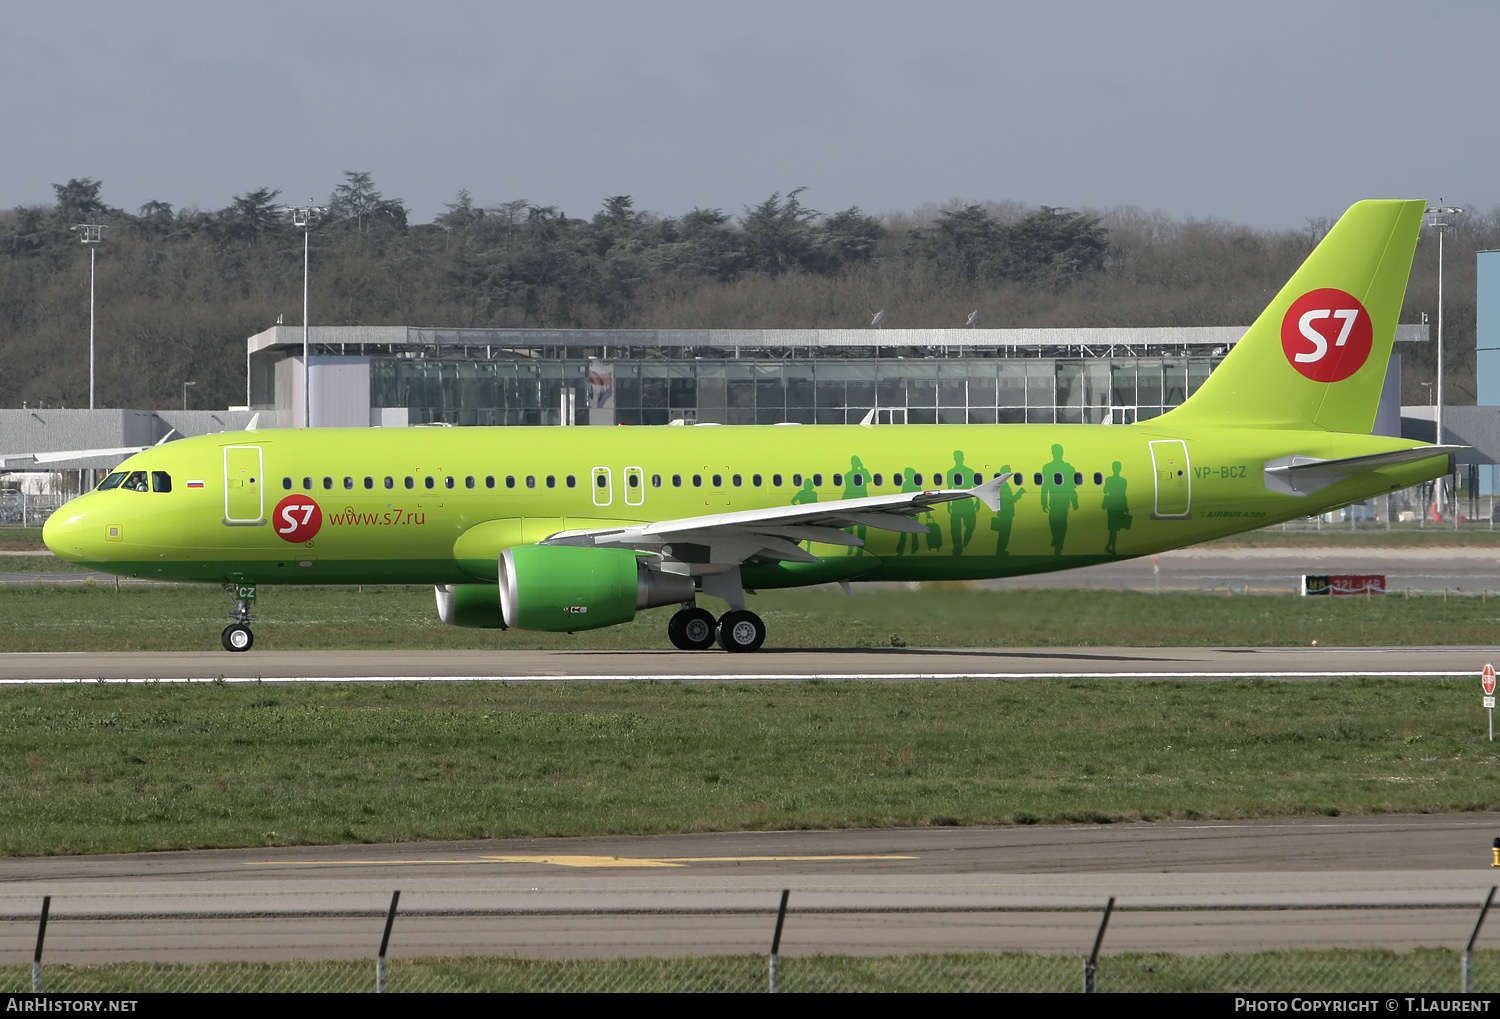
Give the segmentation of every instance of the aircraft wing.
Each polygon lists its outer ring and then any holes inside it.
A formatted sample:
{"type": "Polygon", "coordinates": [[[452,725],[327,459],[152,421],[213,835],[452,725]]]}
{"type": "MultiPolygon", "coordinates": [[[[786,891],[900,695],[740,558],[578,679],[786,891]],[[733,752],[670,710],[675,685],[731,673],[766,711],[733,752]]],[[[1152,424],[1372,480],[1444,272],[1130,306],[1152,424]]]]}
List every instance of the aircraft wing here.
{"type": "Polygon", "coordinates": [[[818,558],[800,546],[801,541],[859,547],[865,542],[842,528],[867,527],[906,533],[926,533],[928,526],[913,518],[944,503],[974,498],[994,509],[999,508],[998,493],[1007,476],[1003,475],[975,488],[902,493],[664,520],[625,527],[562,531],[547,538],[541,544],[622,548],[661,555],[664,559],[697,564],[738,564],[752,558],[777,561],[818,562],[818,558]]]}
{"type": "Polygon", "coordinates": [[[0,469],[17,470],[44,468],[60,469],[80,469],[100,467],[113,467],[129,456],[138,453],[149,447],[135,446],[112,448],[59,451],[35,453],[16,453],[0,454],[0,469]]]}

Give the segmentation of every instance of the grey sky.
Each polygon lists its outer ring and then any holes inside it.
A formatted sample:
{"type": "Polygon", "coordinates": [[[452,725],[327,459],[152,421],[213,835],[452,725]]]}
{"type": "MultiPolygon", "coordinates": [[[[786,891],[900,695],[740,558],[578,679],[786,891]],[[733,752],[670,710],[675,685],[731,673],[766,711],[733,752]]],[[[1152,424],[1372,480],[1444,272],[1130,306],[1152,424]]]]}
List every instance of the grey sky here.
{"type": "Polygon", "coordinates": [[[256,186],[281,188],[286,199],[326,198],[344,170],[370,170],[384,194],[406,201],[416,222],[429,222],[462,187],[482,205],[522,198],[589,216],[608,194],[633,194],[639,207],[675,216],[699,205],[733,212],[774,192],[807,186],[806,203],[825,212],[857,205],[875,214],[949,200],[1009,199],[1065,206],[1135,205],[1179,216],[1220,217],[1267,227],[1299,226],[1364,197],[1441,197],[1487,210],[1499,202],[1495,46],[1500,40],[1500,4],[1475,2],[1035,3],[910,2],[444,2],[46,2],[10,0],[0,6],[0,207],[52,202],[51,183],[86,176],[104,180],[106,202],[131,210],[152,199],[216,210],[256,186]]]}

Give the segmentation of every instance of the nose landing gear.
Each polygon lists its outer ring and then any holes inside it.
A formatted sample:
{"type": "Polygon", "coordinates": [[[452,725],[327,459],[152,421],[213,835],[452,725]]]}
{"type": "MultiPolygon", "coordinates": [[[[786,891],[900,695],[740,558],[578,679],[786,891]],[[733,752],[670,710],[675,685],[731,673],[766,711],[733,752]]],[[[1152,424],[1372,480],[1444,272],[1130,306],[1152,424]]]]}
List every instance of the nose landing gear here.
{"type": "Polygon", "coordinates": [[[225,650],[232,652],[242,652],[250,650],[254,641],[253,634],[248,624],[254,620],[251,610],[255,600],[255,584],[234,584],[226,583],[221,586],[234,603],[234,608],[229,614],[229,618],[235,621],[222,631],[221,642],[225,650]]]}

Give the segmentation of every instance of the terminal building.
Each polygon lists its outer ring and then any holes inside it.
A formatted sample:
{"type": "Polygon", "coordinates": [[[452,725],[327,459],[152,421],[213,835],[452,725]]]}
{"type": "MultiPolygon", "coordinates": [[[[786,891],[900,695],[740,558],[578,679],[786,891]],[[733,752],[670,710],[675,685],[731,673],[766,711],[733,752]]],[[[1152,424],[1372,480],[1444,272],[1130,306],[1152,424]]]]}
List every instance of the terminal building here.
{"type": "MultiPolygon", "coordinates": [[[[465,329],[325,326],[308,329],[311,424],[315,426],[776,424],[941,423],[1131,423],[1156,417],[1191,396],[1245,331],[1244,327],[1052,329],[617,330],[465,329]]],[[[251,336],[247,345],[247,406],[268,426],[303,426],[303,330],[281,325],[251,336]]],[[[1399,435],[1399,359],[1396,355],[1386,384],[1387,401],[1377,430],[1399,435]]],[[[1398,341],[1426,340],[1427,326],[1400,326],[1398,341]]]]}

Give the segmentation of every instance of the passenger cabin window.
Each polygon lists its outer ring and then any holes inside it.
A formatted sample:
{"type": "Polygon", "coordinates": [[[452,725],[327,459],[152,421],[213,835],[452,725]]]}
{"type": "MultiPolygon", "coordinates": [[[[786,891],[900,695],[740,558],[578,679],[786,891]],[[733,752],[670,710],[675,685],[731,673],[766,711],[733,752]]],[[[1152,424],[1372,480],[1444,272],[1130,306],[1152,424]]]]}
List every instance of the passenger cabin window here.
{"type": "Polygon", "coordinates": [[[1053,485],[1059,487],[1063,485],[1063,476],[1061,472],[1055,472],[1053,476],[1053,485]]]}
{"type": "Polygon", "coordinates": [[[308,491],[312,490],[313,486],[313,481],[311,477],[305,477],[302,480],[302,486],[303,490],[308,491]]]}
{"type": "Polygon", "coordinates": [[[814,487],[822,487],[823,483],[823,476],[819,473],[815,473],[812,477],[814,487]]]}
{"type": "Polygon", "coordinates": [[[533,489],[536,487],[536,483],[535,476],[528,475],[525,482],[527,489],[533,489]]]}
{"type": "Polygon", "coordinates": [[[702,487],[702,476],[698,474],[694,474],[692,477],[692,483],[694,487],[702,487]]]}
{"type": "Polygon", "coordinates": [[[840,473],[835,473],[832,477],[832,482],[835,487],[843,485],[843,475],[840,473]]]}
{"type": "Polygon", "coordinates": [[[924,475],[919,472],[913,474],[913,483],[920,488],[924,483],[924,475]]]}
{"type": "Polygon", "coordinates": [[[411,476],[405,476],[404,481],[404,485],[406,489],[410,490],[414,489],[415,485],[414,478],[411,476]]]}
{"type": "Polygon", "coordinates": [[[761,487],[763,483],[763,477],[759,474],[754,474],[752,477],[752,487],[761,487]]]}
{"type": "Polygon", "coordinates": [[[125,472],[117,472],[109,475],[97,486],[97,490],[110,490],[120,486],[127,476],[125,472]]]}
{"type": "MultiPolygon", "coordinates": [[[[495,480],[494,476],[486,476],[485,482],[486,488],[493,489],[495,486],[495,480]]],[[[513,479],[507,479],[508,483],[508,487],[513,487],[513,479]]]]}
{"type": "Polygon", "coordinates": [[[284,477],[282,481],[282,485],[284,489],[290,491],[293,487],[293,481],[291,477],[284,477]]]}
{"type": "Polygon", "coordinates": [[[343,479],[343,488],[346,490],[353,490],[355,486],[353,477],[349,476],[345,476],[343,479]]]}
{"type": "Polygon", "coordinates": [[[1097,486],[1101,486],[1103,479],[1102,473],[1096,471],[1093,475],[1093,483],[1097,486]]]}
{"type": "Polygon", "coordinates": [[[547,488],[551,489],[556,487],[556,477],[552,475],[547,475],[545,481],[547,488]]]}
{"type": "Polygon", "coordinates": [[[603,489],[607,487],[608,481],[607,476],[603,473],[595,475],[595,483],[597,488],[603,489]]]}
{"type": "Polygon", "coordinates": [[[363,480],[363,485],[366,490],[370,490],[374,488],[374,479],[370,476],[365,476],[363,480]]]}
{"type": "Polygon", "coordinates": [[[733,487],[742,487],[742,476],[738,474],[734,474],[731,479],[733,487]]]}
{"type": "Polygon", "coordinates": [[[1033,483],[1037,486],[1041,486],[1043,482],[1043,475],[1039,472],[1035,472],[1033,478],[1033,483]]]}
{"type": "MultiPolygon", "coordinates": [[[[632,473],[627,475],[627,486],[633,489],[639,487],[639,476],[632,473]]],[[[571,476],[569,480],[571,481],[571,476]]]]}
{"type": "Polygon", "coordinates": [[[394,488],[394,479],[391,475],[384,478],[384,487],[389,490],[394,488]]]}
{"type": "Polygon", "coordinates": [[[325,476],[323,479],[323,488],[326,490],[331,490],[334,486],[334,482],[332,477],[325,476]]]}
{"type": "Polygon", "coordinates": [[[662,487],[662,476],[659,474],[652,474],[652,487],[657,488],[662,487]]]}
{"type": "Polygon", "coordinates": [[[803,481],[803,475],[794,473],[792,476],[792,483],[793,487],[801,488],[803,481]]]}
{"type": "Polygon", "coordinates": [[[515,476],[507,476],[505,480],[505,485],[508,489],[512,489],[516,487],[515,476]]]}
{"type": "Polygon", "coordinates": [[[466,476],[465,483],[466,488],[471,490],[476,487],[476,480],[474,476],[466,476]]]}
{"type": "Polygon", "coordinates": [[[712,477],[713,488],[723,488],[723,479],[721,474],[714,474],[712,477]]]}
{"type": "Polygon", "coordinates": [[[782,487],[783,479],[782,474],[772,474],[772,486],[778,488],[782,487]]]}
{"type": "Polygon", "coordinates": [[[133,471],[125,479],[121,487],[127,490],[139,492],[147,492],[149,489],[147,479],[146,472],[142,471],[133,471]]]}
{"type": "Polygon", "coordinates": [[[445,489],[453,489],[456,484],[456,477],[450,475],[445,477],[444,482],[445,489]]]}
{"type": "MultiPolygon", "coordinates": [[[[568,475],[565,479],[566,488],[567,487],[571,489],[576,487],[576,476],[572,475],[568,475]]],[[[632,478],[632,485],[634,485],[636,479],[632,478]]]]}
{"type": "Polygon", "coordinates": [[[172,490],[172,484],[170,475],[166,472],[162,471],[151,471],[152,491],[159,493],[170,493],[172,490]]]}
{"type": "Polygon", "coordinates": [[[682,487],[682,477],[679,473],[672,476],[672,487],[682,487]]]}
{"type": "Polygon", "coordinates": [[[883,484],[883,476],[879,473],[875,473],[872,478],[872,482],[875,487],[881,487],[883,484]]]}
{"type": "Polygon", "coordinates": [[[1083,485],[1083,476],[1081,472],[1075,472],[1074,477],[1074,485],[1083,485]]]}
{"type": "Polygon", "coordinates": [[[431,476],[424,477],[424,485],[429,491],[435,487],[435,479],[431,476]]]}

